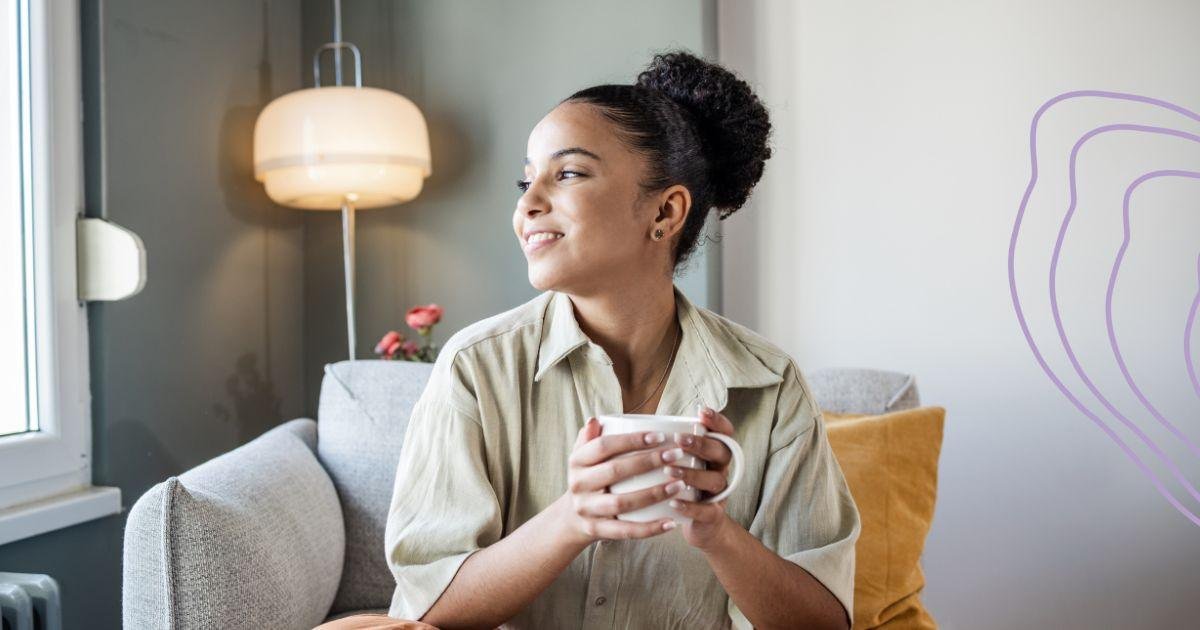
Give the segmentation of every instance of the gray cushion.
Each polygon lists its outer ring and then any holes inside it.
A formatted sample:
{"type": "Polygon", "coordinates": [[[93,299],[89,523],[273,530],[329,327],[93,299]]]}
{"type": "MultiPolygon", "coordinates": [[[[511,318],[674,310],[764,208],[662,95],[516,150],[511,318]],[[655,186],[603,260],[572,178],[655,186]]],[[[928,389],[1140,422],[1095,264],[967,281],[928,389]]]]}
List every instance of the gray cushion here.
{"type": "Polygon", "coordinates": [[[837,413],[877,415],[919,406],[919,396],[914,378],[911,374],[864,368],[825,368],[806,373],[805,377],[821,410],[837,413]]]}
{"type": "Polygon", "coordinates": [[[315,438],[315,421],[300,417],[272,429],[252,441],[152,487],[131,507],[126,525],[123,567],[123,625],[127,628],[311,628],[326,619],[343,568],[344,546],[342,515],[333,484],[316,459],[310,439],[315,438]]]}
{"type": "Polygon", "coordinates": [[[386,562],[384,534],[396,471],[408,419],[432,372],[433,363],[378,360],[354,360],[326,365],[319,401],[317,454],[338,491],[345,523],[345,571],[330,613],[335,614],[346,611],[389,607],[396,584],[386,562]]]}

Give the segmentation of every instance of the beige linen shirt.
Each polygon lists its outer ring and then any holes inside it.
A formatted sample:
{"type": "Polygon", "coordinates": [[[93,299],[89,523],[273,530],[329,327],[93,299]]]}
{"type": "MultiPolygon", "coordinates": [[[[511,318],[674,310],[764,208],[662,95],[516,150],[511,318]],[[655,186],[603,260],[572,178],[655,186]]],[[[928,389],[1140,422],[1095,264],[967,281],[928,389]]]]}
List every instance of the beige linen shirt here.
{"type": "MultiPolygon", "coordinates": [[[[579,430],[590,416],[623,413],[621,389],[607,353],[580,330],[569,295],[548,290],[520,306],[465,327],[443,344],[426,388],[412,410],[398,466],[385,535],[387,561],[397,583],[388,615],[417,621],[433,606],[469,555],[500,540],[567,492],[568,459],[579,430]]],[[[727,499],[726,513],[772,551],[805,569],[828,588],[847,610],[852,610],[856,543],[861,527],[858,510],[827,439],[824,420],[799,369],[788,355],[746,327],[691,303],[676,286],[675,293],[682,338],[656,414],[694,416],[699,402],[727,415],[747,460],[741,484],[727,499]]],[[[716,578],[702,551],[689,546],[678,529],[650,538],[594,541],[529,605],[501,627],[509,629],[708,628],[752,627],[716,578]]]]}

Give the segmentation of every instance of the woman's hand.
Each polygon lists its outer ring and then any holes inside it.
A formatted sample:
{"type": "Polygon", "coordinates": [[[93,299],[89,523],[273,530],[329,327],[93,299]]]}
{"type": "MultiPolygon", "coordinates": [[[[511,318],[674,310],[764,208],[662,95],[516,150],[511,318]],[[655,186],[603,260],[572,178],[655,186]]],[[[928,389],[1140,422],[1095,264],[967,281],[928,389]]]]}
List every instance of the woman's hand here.
{"type": "Polygon", "coordinates": [[[569,459],[568,490],[561,500],[566,502],[564,512],[570,534],[577,542],[586,545],[598,539],[648,538],[668,531],[676,525],[670,518],[643,523],[618,520],[616,515],[665,501],[682,490],[686,482],[674,480],[638,491],[614,494],[606,491],[607,487],[623,479],[653,470],[682,458],[682,448],[653,448],[665,440],[665,436],[655,432],[637,432],[602,436],[600,423],[592,416],[580,431],[569,459]],[[646,452],[624,457],[615,456],[636,451],[646,452]]]}
{"type": "MultiPolygon", "coordinates": [[[[702,491],[700,500],[721,493],[727,486],[727,469],[733,455],[726,445],[718,440],[701,436],[685,435],[679,439],[684,452],[707,462],[707,469],[703,470],[674,465],[668,465],[667,473],[702,491]]],[[[669,504],[680,513],[692,519],[690,523],[685,523],[681,531],[686,541],[691,545],[702,550],[718,541],[728,527],[734,524],[725,511],[727,499],[714,503],[692,502],[675,497],[669,504]]],[[[708,431],[733,436],[734,428],[731,422],[723,415],[701,405],[697,414],[708,431]]]]}

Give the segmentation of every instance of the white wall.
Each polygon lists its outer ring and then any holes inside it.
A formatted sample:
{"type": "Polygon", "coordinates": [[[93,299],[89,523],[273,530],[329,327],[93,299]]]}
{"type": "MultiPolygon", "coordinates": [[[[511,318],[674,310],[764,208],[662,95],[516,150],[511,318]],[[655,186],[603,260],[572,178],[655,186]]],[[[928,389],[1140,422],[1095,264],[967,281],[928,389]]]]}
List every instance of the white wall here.
{"type": "MultiPolygon", "coordinates": [[[[1019,325],[1009,288],[1008,245],[1030,174],[1029,133],[1033,114],[1046,100],[1070,90],[1093,89],[1145,94],[1200,111],[1200,3],[1063,1],[875,2],[724,0],[718,4],[720,58],[758,87],[776,118],[776,153],[750,205],[723,225],[724,313],[755,328],[788,350],[805,371],[828,366],[867,366],[916,373],[923,400],[948,409],[936,517],[925,552],[926,602],[942,627],[954,629],[1198,627],[1193,601],[1200,578],[1200,528],[1183,513],[1200,514],[1200,504],[1143,443],[1090,393],[1072,366],[1055,332],[1047,286],[1051,250],[1068,204],[1067,167],[1071,144],[1093,126],[1115,123],[1161,125],[1200,134],[1200,123],[1147,105],[1090,98],[1056,104],[1042,119],[1039,173],[1016,248],[1017,289],[1034,339],[1051,369],[1098,420],[1091,420],[1065,397],[1038,363],[1019,325]],[[1099,427],[1109,425],[1181,504],[1173,508],[1139,467],[1099,427]]],[[[1132,394],[1118,367],[1105,330],[1105,288],[1122,237],[1121,198],[1126,185],[1145,171],[1170,168],[1200,171],[1200,143],[1125,131],[1097,137],[1082,150],[1077,167],[1079,201],[1062,249],[1058,284],[1063,326],[1082,368],[1112,404],[1161,448],[1192,486],[1200,485],[1200,456],[1166,430],[1132,394]]],[[[1200,443],[1200,402],[1186,373],[1184,327],[1197,287],[1197,253],[1200,248],[1200,180],[1175,178],[1150,181],[1132,198],[1132,238],[1113,297],[1114,331],[1131,375],[1157,409],[1194,444],[1200,443]]],[[[1190,355],[1200,364],[1195,338],[1190,355]]]]}

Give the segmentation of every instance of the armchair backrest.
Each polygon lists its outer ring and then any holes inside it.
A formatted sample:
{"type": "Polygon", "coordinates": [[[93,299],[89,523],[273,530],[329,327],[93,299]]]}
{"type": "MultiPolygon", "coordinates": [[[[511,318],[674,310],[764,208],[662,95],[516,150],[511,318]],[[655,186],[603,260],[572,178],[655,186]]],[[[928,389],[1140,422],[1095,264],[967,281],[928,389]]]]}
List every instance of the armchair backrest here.
{"type": "Polygon", "coordinates": [[[340,500],[345,524],[345,563],[339,588],[330,613],[354,610],[388,608],[396,585],[385,560],[384,534],[398,460],[411,411],[424,389],[433,368],[432,363],[380,360],[348,360],[326,365],[320,394],[317,423],[317,455],[333,482],[340,500]]]}
{"type": "MultiPolygon", "coordinates": [[[[384,533],[400,454],[409,417],[432,372],[433,364],[407,361],[357,360],[326,364],[320,395],[317,423],[317,455],[337,489],[345,524],[345,566],[331,614],[354,610],[388,608],[396,585],[385,560],[384,533]]],[[[912,375],[869,369],[835,368],[815,371],[805,376],[822,409],[844,413],[881,413],[918,406],[919,400],[912,375]]]]}
{"type": "Polygon", "coordinates": [[[877,415],[921,406],[914,375],[898,372],[867,368],[832,367],[815,370],[804,375],[822,411],[847,414],[862,414],[877,415]]]}

